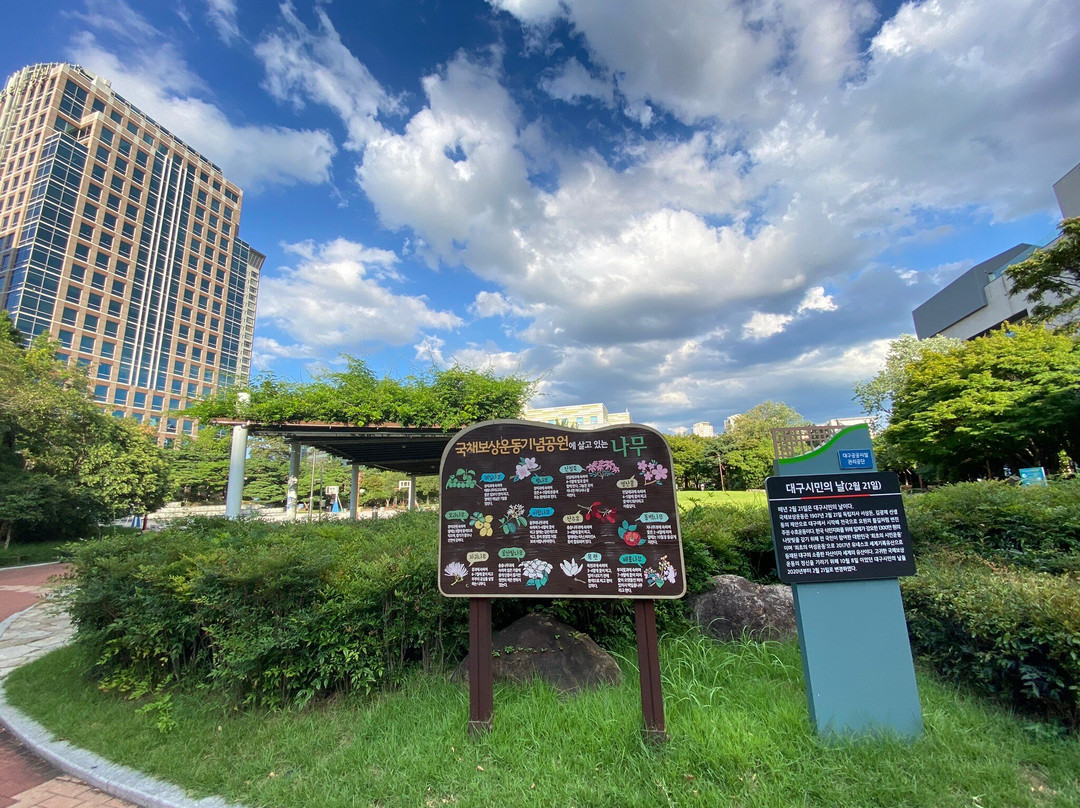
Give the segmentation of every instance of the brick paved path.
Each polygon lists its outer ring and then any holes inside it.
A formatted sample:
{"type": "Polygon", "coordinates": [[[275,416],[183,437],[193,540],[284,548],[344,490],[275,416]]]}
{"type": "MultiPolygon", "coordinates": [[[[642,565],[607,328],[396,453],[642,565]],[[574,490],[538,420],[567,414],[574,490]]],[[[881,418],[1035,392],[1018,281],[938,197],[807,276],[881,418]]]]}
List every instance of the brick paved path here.
{"type": "MultiPolygon", "coordinates": [[[[115,798],[61,772],[29,752],[0,725],[0,808],[135,808],[132,804],[115,798]]],[[[10,636],[0,637],[0,680],[14,667],[66,641],[65,621],[59,620],[46,604],[41,604],[18,620],[20,628],[10,636]]],[[[0,621],[34,606],[47,590],[48,579],[63,572],[65,567],[59,563],[0,570],[0,621]]]]}

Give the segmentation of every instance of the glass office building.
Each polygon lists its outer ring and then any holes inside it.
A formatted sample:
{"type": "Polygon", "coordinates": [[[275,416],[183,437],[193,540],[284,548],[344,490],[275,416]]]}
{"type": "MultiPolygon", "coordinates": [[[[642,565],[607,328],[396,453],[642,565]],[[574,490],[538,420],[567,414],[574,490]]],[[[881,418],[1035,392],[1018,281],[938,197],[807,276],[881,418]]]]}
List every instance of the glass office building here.
{"type": "Polygon", "coordinates": [[[221,169],[111,90],[109,82],[70,64],[41,64],[22,69],[9,78],[0,96],[0,303],[27,340],[45,332],[60,344],[59,357],[89,368],[95,401],[117,417],[129,416],[156,427],[163,442],[195,427],[181,412],[193,399],[213,396],[222,388],[248,380],[260,269],[265,257],[239,238],[243,190],[222,177],[221,169]]]}

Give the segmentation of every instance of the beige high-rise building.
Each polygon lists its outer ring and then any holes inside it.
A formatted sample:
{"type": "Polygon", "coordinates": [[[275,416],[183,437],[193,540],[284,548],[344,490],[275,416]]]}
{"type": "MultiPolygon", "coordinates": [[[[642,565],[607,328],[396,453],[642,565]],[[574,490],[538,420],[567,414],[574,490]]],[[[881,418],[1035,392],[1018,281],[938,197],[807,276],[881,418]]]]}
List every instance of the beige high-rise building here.
{"type": "Polygon", "coordinates": [[[194,429],[192,421],[176,414],[195,399],[213,396],[222,388],[248,381],[260,269],[265,257],[239,238],[243,190],[223,177],[221,169],[113,91],[108,81],[73,65],[56,63],[30,66],[12,74],[0,95],[0,303],[27,340],[45,332],[60,343],[59,357],[89,368],[95,400],[108,412],[154,425],[163,441],[194,429]]]}
{"type": "Polygon", "coordinates": [[[527,408],[522,415],[522,419],[581,429],[595,429],[606,426],[632,423],[630,412],[610,413],[603,403],[595,403],[543,408],[527,408]]]}

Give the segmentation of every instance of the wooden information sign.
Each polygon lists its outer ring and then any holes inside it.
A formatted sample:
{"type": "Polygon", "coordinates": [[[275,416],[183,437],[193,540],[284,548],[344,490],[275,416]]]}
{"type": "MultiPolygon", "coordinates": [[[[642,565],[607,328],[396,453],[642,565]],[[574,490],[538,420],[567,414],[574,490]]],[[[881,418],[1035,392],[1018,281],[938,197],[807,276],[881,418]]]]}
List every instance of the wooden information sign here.
{"type": "Polygon", "coordinates": [[[484,423],[460,432],[447,447],[442,458],[439,576],[440,591],[447,597],[547,597],[680,598],[686,587],[670,452],[662,434],[637,424],[582,431],[531,422],[505,420],[484,423]]]}
{"type": "Polygon", "coordinates": [[[493,713],[491,599],[497,597],[635,598],[635,617],[645,738],[651,741],[666,740],[653,599],[683,597],[686,585],[670,450],[661,433],[634,423],[584,431],[514,419],[484,422],[459,432],[444,450],[440,475],[439,588],[444,596],[470,598],[470,733],[490,730],[493,713]]]}

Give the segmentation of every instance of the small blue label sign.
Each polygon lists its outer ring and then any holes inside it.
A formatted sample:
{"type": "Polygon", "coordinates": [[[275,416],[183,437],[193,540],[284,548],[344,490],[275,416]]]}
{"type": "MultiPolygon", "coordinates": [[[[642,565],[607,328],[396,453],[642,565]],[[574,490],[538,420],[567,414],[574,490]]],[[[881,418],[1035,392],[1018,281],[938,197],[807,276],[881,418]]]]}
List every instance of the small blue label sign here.
{"type": "Polygon", "coordinates": [[[1019,470],[1021,485],[1048,485],[1044,467],[1035,467],[1033,468],[1023,468],[1019,470]]]}
{"type": "Polygon", "coordinates": [[[872,450],[838,450],[839,464],[841,470],[872,470],[874,465],[872,450]]]}

